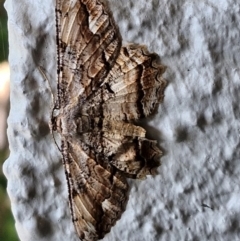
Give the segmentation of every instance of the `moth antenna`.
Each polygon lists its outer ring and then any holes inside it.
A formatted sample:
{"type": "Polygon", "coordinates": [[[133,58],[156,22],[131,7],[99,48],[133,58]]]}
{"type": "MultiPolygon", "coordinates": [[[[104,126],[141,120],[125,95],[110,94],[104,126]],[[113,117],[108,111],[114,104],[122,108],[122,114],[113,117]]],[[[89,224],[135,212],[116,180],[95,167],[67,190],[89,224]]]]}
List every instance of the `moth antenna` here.
{"type": "Polygon", "coordinates": [[[47,80],[49,87],[49,88],[51,92],[52,100],[54,104],[54,108],[52,108],[51,117],[51,121],[49,123],[50,131],[54,140],[55,143],[60,152],[61,152],[61,150],[56,140],[53,129],[52,124],[53,118],[54,120],[54,111],[57,107],[55,106],[57,106],[53,93],[50,83],[50,82],[42,66],[38,66],[38,69],[40,73],[45,80],[47,80]]]}
{"type": "Polygon", "coordinates": [[[50,89],[53,102],[54,103],[55,103],[55,99],[53,93],[50,83],[49,79],[46,74],[42,66],[38,66],[38,69],[40,73],[45,80],[47,80],[49,86],[49,90],[50,89]]]}

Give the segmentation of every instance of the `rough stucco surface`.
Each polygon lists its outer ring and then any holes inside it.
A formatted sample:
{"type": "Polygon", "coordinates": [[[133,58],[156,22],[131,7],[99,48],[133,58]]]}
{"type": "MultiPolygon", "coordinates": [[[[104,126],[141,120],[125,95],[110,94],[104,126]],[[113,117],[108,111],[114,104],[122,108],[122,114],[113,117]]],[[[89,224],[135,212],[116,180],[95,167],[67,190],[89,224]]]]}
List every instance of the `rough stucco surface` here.
{"type": "MultiPolygon", "coordinates": [[[[240,240],[240,161],[240,109],[239,104],[240,82],[240,32],[239,28],[240,16],[240,4],[238,0],[207,1],[161,0],[138,1],[130,0],[110,0],[110,5],[125,41],[143,43],[161,56],[162,63],[168,66],[165,76],[169,83],[165,93],[164,103],[160,106],[158,114],[145,123],[152,138],[157,139],[165,154],[162,159],[162,165],[159,169],[159,175],[143,181],[130,181],[131,190],[126,211],[104,240],[142,241],[171,240],[217,240],[240,240]]],[[[70,216],[66,183],[60,155],[49,132],[48,124],[52,102],[49,84],[40,74],[37,67],[43,66],[54,92],[56,84],[56,63],[54,1],[7,0],[5,6],[8,12],[9,24],[11,83],[11,109],[8,121],[8,133],[11,155],[2,168],[8,180],[8,191],[19,237],[23,241],[40,241],[77,240],[70,216]]]]}

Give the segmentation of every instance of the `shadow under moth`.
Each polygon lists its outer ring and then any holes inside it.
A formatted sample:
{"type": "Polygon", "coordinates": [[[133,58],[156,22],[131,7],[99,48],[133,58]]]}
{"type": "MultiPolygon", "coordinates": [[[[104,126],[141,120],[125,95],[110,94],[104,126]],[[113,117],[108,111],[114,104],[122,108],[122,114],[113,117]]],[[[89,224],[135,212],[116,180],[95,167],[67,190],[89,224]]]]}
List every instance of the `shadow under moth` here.
{"type": "Polygon", "coordinates": [[[82,241],[93,241],[103,238],[120,217],[125,208],[128,197],[128,186],[126,178],[144,178],[148,175],[154,174],[155,169],[160,165],[159,160],[161,153],[157,146],[157,142],[145,138],[146,133],[145,129],[134,124],[138,119],[150,116],[163,99],[166,81],[161,77],[166,68],[156,62],[157,55],[149,52],[145,46],[134,44],[123,45],[119,29],[115,23],[111,12],[105,2],[101,0],[56,0],[57,80],[57,94],[51,122],[52,130],[59,133],[61,141],[61,150],[69,191],[69,199],[72,218],[77,234],[82,241]]]}

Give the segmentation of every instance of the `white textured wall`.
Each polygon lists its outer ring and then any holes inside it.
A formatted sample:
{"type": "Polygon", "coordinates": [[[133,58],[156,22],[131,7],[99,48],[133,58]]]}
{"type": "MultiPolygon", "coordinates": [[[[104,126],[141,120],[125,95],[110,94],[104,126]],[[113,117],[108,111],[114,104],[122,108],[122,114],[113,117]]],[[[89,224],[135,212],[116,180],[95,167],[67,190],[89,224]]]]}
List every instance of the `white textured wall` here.
{"type": "MultiPolygon", "coordinates": [[[[240,16],[240,0],[201,0],[197,1],[177,0],[111,0],[110,5],[121,31],[124,40],[144,43],[160,55],[163,63],[168,66],[165,76],[169,83],[165,93],[164,104],[159,107],[159,113],[147,123],[152,137],[158,139],[165,152],[158,176],[142,181],[130,181],[132,188],[127,209],[120,220],[104,240],[139,241],[176,241],[187,240],[234,241],[240,240],[240,136],[240,32],[239,28],[240,16]]],[[[22,241],[46,241],[77,240],[70,217],[66,184],[60,156],[49,132],[48,124],[52,102],[48,84],[39,73],[37,66],[43,66],[54,90],[56,67],[54,1],[50,0],[33,1],[25,0],[6,0],[6,6],[9,17],[9,25],[11,80],[11,109],[8,121],[8,134],[11,154],[3,168],[8,181],[8,190],[19,236],[22,241]]]]}

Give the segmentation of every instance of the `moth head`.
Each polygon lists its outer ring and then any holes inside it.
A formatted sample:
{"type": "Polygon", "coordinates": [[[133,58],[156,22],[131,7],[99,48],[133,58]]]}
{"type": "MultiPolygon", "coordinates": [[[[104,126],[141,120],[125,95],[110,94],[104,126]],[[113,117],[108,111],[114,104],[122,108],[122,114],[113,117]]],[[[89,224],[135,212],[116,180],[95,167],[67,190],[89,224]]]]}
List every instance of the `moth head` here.
{"type": "Polygon", "coordinates": [[[52,114],[50,123],[49,124],[51,133],[56,132],[54,131],[61,132],[62,130],[62,126],[61,115],[54,115],[52,114]]]}

